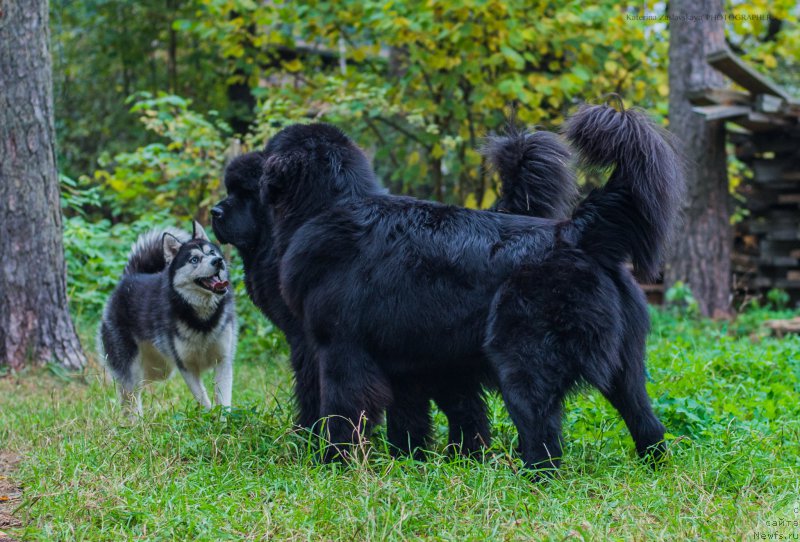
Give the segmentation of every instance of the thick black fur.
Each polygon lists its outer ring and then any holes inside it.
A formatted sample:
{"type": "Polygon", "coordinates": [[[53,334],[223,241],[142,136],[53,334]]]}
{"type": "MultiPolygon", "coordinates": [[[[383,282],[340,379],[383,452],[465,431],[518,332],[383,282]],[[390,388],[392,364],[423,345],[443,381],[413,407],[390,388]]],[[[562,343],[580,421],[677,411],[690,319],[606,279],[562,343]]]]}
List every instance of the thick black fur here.
{"type": "Polygon", "coordinates": [[[501,193],[493,209],[503,212],[548,218],[567,218],[578,197],[577,185],[573,171],[567,164],[570,158],[569,149],[560,142],[557,135],[550,132],[542,131],[531,132],[511,124],[503,134],[488,136],[481,150],[491,166],[497,171],[501,179],[501,193]]]}
{"type": "MultiPolygon", "coordinates": [[[[225,180],[228,196],[212,210],[214,231],[219,241],[234,244],[243,259],[247,291],[253,301],[271,321],[284,332],[290,345],[295,376],[295,396],[299,406],[298,425],[309,428],[320,418],[319,401],[318,364],[307,348],[301,323],[291,313],[279,294],[277,253],[272,242],[272,223],[264,203],[257,195],[264,159],[262,153],[252,152],[234,159],[226,169],[225,180]]],[[[459,379],[444,374],[439,378],[429,378],[424,381],[399,375],[392,382],[392,400],[387,407],[387,438],[396,450],[415,451],[423,448],[430,433],[431,424],[430,399],[434,400],[447,416],[450,426],[450,443],[459,444],[462,452],[471,453],[489,442],[490,436],[483,395],[486,375],[467,375],[459,379]]],[[[542,132],[533,133],[511,127],[505,134],[490,137],[484,150],[491,163],[497,168],[501,178],[501,196],[497,203],[498,210],[554,217],[565,217],[576,192],[575,180],[566,164],[568,150],[553,134],[542,132]]]]}
{"type": "Polygon", "coordinates": [[[281,297],[278,279],[278,257],[272,239],[272,226],[269,214],[263,204],[259,194],[264,157],[256,151],[235,158],[226,169],[224,180],[228,196],[212,209],[212,226],[218,241],[232,244],[240,254],[244,268],[246,289],[252,301],[285,335],[291,351],[291,363],[294,374],[295,396],[298,406],[297,424],[310,430],[320,418],[318,368],[314,355],[307,347],[301,322],[293,316],[281,297]]]}
{"type": "Polygon", "coordinates": [[[609,183],[583,201],[568,220],[555,220],[465,209],[384,194],[374,181],[366,157],[342,132],[328,125],[290,126],[271,139],[264,152],[264,194],[271,209],[276,247],[279,255],[281,292],[291,311],[299,317],[319,363],[320,413],[329,417],[327,432],[332,443],[354,443],[359,419],[377,420],[392,398],[392,382],[399,378],[422,382],[494,376],[519,433],[521,455],[527,466],[557,466],[561,455],[561,412],[564,396],[582,380],[599,388],[623,416],[640,453],[662,454],[664,428],[653,413],[645,390],[643,348],[648,322],[643,296],[623,265],[630,257],[640,274],[652,273],[676,214],[682,183],[674,150],[645,116],[635,111],[618,112],[606,106],[585,107],[568,122],[567,134],[592,167],[612,166],[609,183]]]}

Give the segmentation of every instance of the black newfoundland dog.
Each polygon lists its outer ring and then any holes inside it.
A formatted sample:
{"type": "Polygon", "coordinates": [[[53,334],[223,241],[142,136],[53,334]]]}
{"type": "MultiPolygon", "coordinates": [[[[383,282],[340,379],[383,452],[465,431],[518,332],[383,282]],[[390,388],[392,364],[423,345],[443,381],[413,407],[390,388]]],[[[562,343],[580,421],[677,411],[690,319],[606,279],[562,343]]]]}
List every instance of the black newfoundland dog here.
{"type": "Polygon", "coordinates": [[[653,277],[677,211],[683,184],[678,160],[670,144],[645,115],[635,110],[619,111],[607,106],[586,106],[567,122],[566,133],[588,166],[611,170],[606,185],[590,193],[567,219],[558,220],[472,210],[386,194],[378,187],[364,153],[338,129],[327,125],[296,125],[285,129],[270,140],[264,152],[263,193],[271,212],[274,246],[278,256],[281,295],[301,326],[306,342],[318,365],[320,415],[327,418],[327,460],[348,453],[349,446],[363,436],[361,420],[378,421],[384,409],[400,399],[391,383],[409,380],[449,391],[491,376],[498,385],[518,433],[521,456],[529,468],[556,467],[560,461],[562,404],[566,394],[582,381],[596,386],[621,413],[641,454],[662,455],[664,427],[653,413],[645,387],[644,349],[648,318],[643,294],[623,264],[630,259],[641,277],[653,277]]]}
{"type": "MultiPolygon", "coordinates": [[[[264,158],[261,152],[252,152],[234,159],[227,168],[224,181],[229,196],[212,208],[212,225],[218,239],[235,247],[242,257],[248,294],[263,313],[284,332],[291,349],[291,360],[295,378],[295,395],[299,410],[297,424],[310,429],[320,418],[319,366],[313,349],[308,346],[301,321],[292,314],[280,295],[277,251],[272,239],[273,230],[266,199],[259,194],[264,158]]],[[[415,373],[391,375],[391,399],[387,405],[387,437],[394,451],[420,453],[431,431],[430,400],[434,400],[447,417],[450,427],[450,443],[465,453],[471,453],[490,441],[490,433],[485,408],[482,383],[488,383],[489,375],[475,374],[437,374],[435,367],[423,380],[415,373]]],[[[577,196],[576,182],[568,164],[568,149],[550,132],[528,132],[510,127],[505,134],[488,138],[484,151],[490,164],[499,171],[501,182],[501,196],[495,206],[495,211],[554,218],[566,218],[577,196]]],[[[374,182],[371,171],[367,166],[359,173],[374,182]]]]}

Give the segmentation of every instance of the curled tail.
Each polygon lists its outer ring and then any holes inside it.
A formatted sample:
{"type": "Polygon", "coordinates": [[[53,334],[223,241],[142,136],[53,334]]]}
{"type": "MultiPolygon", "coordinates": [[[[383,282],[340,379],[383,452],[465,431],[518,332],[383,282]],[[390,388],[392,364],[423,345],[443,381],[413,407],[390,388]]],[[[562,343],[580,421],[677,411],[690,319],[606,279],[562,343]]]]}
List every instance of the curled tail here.
{"type": "Polygon", "coordinates": [[[175,237],[182,242],[188,241],[192,236],[186,232],[175,228],[166,228],[147,231],[140,235],[132,246],[123,274],[124,275],[139,273],[151,274],[160,272],[167,267],[166,261],[164,256],[163,239],[164,234],[168,233],[175,237]]]}
{"type": "Polygon", "coordinates": [[[579,153],[582,165],[595,169],[613,168],[605,186],[593,190],[578,206],[572,216],[572,223],[576,230],[578,247],[592,254],[602,265],[615,266],[628,259],[632,260],[636,275],[645,280],[657,277],[664,247],[673,227],[683,193],[684,185],[681,164],[668,134],[657,126],[642,112],[629,109],[621,112],[605,104],[582,107],[566,124],[566,135],[579,153]]]}
{"type": "Polygon", "coordinates": [[[572,170],[568,167],[569,151],[556,134],[544,131],[534,132],[511,126],[504,133],[488,137],[485,142],[482,151],[491,165],[499,174],[501,181],[501,195],[493,208],[501,211],[545,218],[568,218],[578,194],[576,181],[572,170]]]}

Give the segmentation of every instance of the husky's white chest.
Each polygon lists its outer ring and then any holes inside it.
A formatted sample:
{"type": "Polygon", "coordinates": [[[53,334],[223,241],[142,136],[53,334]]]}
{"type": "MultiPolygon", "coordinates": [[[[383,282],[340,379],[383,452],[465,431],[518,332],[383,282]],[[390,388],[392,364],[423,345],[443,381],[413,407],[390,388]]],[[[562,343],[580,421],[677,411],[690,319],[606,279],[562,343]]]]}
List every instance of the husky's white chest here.
{"type": "Polygon", "coordinates": [[[173,339],[173,346],[178,359],[190,371],[197,373],[204,371],[215,366],[224,360],[229,353],[235,339],[233,323],[228,323],[218,326],[209,332],[204,333],[191,328],[179,322],[177,326],[177,332],[173,339]]]}

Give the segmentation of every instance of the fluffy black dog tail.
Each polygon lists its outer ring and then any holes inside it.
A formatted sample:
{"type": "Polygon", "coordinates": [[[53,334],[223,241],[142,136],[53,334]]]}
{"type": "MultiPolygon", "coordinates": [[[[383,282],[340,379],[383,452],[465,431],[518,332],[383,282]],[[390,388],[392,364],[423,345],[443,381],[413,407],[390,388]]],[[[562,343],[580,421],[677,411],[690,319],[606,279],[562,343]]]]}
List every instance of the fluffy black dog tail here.
{"type": "Polygon", "coordinates": [[[570,152],[554,133],[543,131],[534,132],[511,125],[502,134],[488,136],[482,148],[482,152],[492,168],[498,172],[501,182],[500,197],[494,206],[495,210],[538,217],[559,219],[568,217],[578,195],[577,184],[572,170],[568,165],[570,152]]]}
{"type": "Polygon", "coordinates": [[[187,232],[174,228],[166,228],[147,231],[140,235],[132,246],[123,275],[127,275],[139,273],[143,273],[147,274],[158,273],[165,269],[167,265],[164,254],[163,243],[163,235],[167,233],[177,238],[181,243],[188,241],[191,237],[187,232]]]}
{"type": "Polygon", "coordinates": [[[672,230],[683,193],[684,183],[681,164],[668,133],[659,128],[642,112],[630,109],[619,111],[605,104],[582,107],[566,124],[566,135],[578,151],[582,165],[595,169],[611,169],[609,179],[603,187],[595,189],[578,206],[572,216],[572,223],[576,230],[579,247],[594,256],[603,266],[615,266],[628,259],[632,260],[637,277],[646,280],[657,277],[664,247],[672,230]]]}

